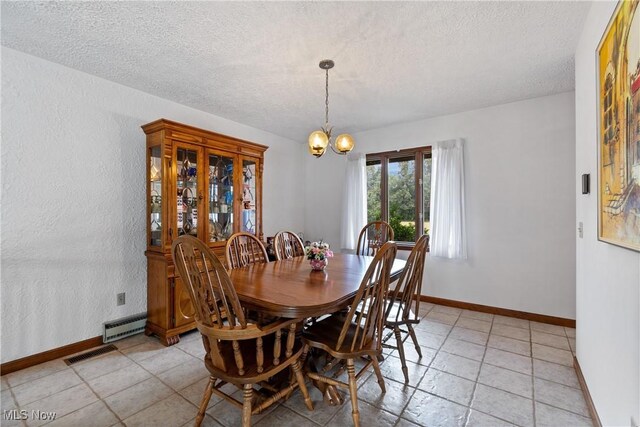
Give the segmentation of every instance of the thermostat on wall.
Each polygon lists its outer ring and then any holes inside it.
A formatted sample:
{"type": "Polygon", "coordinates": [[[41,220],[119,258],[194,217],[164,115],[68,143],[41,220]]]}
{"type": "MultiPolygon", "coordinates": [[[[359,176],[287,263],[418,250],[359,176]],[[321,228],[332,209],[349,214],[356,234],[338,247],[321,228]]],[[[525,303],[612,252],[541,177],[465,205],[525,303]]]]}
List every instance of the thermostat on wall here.
{"type": "Polygon", "coordinates": [[[590,174],[583,174],[582,177],[582,194],[589,194],[590,192],[590,174]]]}

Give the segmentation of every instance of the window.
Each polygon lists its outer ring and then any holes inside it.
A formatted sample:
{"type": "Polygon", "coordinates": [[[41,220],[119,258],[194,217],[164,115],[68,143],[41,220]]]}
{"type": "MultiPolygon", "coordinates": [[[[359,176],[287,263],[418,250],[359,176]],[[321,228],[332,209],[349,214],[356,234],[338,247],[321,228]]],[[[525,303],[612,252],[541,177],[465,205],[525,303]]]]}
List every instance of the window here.
{"type": "Polygon", "coordinates": [[[430,146],[420,148],[373,154],[367,154],[367,213],[368,221],[385,220],[393,227],[395,240],[401,242],[415,242],[419,236],[429,231],[430,203],[431,153],[430,146]]]}
{"type": "Polygon", "coordinates": [[[367,159],[366,165],[367,165],[367,222],[382,220],[381,205],[382,201],[381,188],[381,160],[371,160],[367,159]]]}

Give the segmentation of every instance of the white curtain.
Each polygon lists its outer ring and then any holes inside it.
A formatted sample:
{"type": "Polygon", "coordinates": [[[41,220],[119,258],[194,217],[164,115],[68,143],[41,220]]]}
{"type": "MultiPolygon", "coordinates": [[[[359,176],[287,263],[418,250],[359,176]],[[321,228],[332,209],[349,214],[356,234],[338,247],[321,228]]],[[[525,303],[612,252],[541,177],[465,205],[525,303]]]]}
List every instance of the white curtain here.
{"type": "Polygon", "coordinates": [[[430,256],[454,259],[467,259],[465,219],[465,203],[463,153],[463,141],[459,139],[437,142],[432,147],[432,169],[431,182],[430,225],[431,230],[430,243],[430,256]]]}
{"type": "Polygon", "coordinates": [[[366,156],[362,152],[348,155],[346,177],[346,185],[343,198],[343,202],[341,232],[341,248],[345,251],[354,251],[356,247],[358,234],[362,228],[366,225],[367,211],[367,197],[366,156]]]}

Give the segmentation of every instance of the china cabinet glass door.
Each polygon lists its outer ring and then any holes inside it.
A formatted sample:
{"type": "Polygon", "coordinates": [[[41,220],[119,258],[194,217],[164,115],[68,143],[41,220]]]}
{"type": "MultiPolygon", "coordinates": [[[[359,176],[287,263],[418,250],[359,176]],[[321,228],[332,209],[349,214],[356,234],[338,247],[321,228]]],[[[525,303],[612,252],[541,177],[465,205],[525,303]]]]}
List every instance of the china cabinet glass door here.
{"type": "Polygon", "coordinates": [[[148,202],[150,207],[149,211],[150,215],[148,229],[150,233],[149,238],[149,246],[162,246],[162,169],[161,146],[154,146],[149,149],[149,194],[150,199],[148,202]]]}
{"type": "Polygon", "coordinates": [[[198,203],[201,196],[198,191],[198,153],[197,149],[191,149],[178,146],[176,152],[177,192],[177,219],[176,228],[178,236],[187,234],[197,236],[198,232],[198,222],[199,218],[198,203]]]}
{"type": "Polygon", "coordinates": [[[234,159],[214,152],[209,152],[208,157],[208,234],[209,242],[215,242],[227,240],[234,233],[234,169],[234,159]]]}
{"type": "Polygon", "coordinates": [[[242,173],[241,180],[242,184],[241,213],[241,222],[240,226],[241,231],[256,234],[257,215],[256,210],[258,197],[257,190],[257,161],[243,157],[242,162],[242,173]]]}

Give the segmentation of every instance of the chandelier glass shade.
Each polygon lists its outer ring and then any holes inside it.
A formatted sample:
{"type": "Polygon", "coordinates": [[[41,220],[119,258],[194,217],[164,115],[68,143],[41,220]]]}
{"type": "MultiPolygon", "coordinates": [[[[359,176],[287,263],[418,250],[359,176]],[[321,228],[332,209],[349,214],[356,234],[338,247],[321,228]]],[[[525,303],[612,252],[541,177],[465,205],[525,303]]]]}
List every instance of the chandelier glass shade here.
{"type": "Polygon", "coordinates": [[[329,143],[329,138],[327,134],[323,131],[318,130],[311,133],[308,139],[309,145],[309,149],[310,153],[319,158],[325,152],[327,147],[329,143]]]}
{"type": "Polygon", "coordinates": [[[319,67],[325,70],[326,75],[325,86],[325,126],[318,130],[312,132],[309,136],[308,140],[309,152],[317,158],[321,157],[329,146],[336,154],[345,155],[353,149],[355,144],[352,136],[348,134],[341,134],[333,141],[331,135],[332,129],[329,125],[328,114],[329,114],[328,89],[328,71],[335,66],[333,60],[324,60],[320,62],[319,67]]]}

